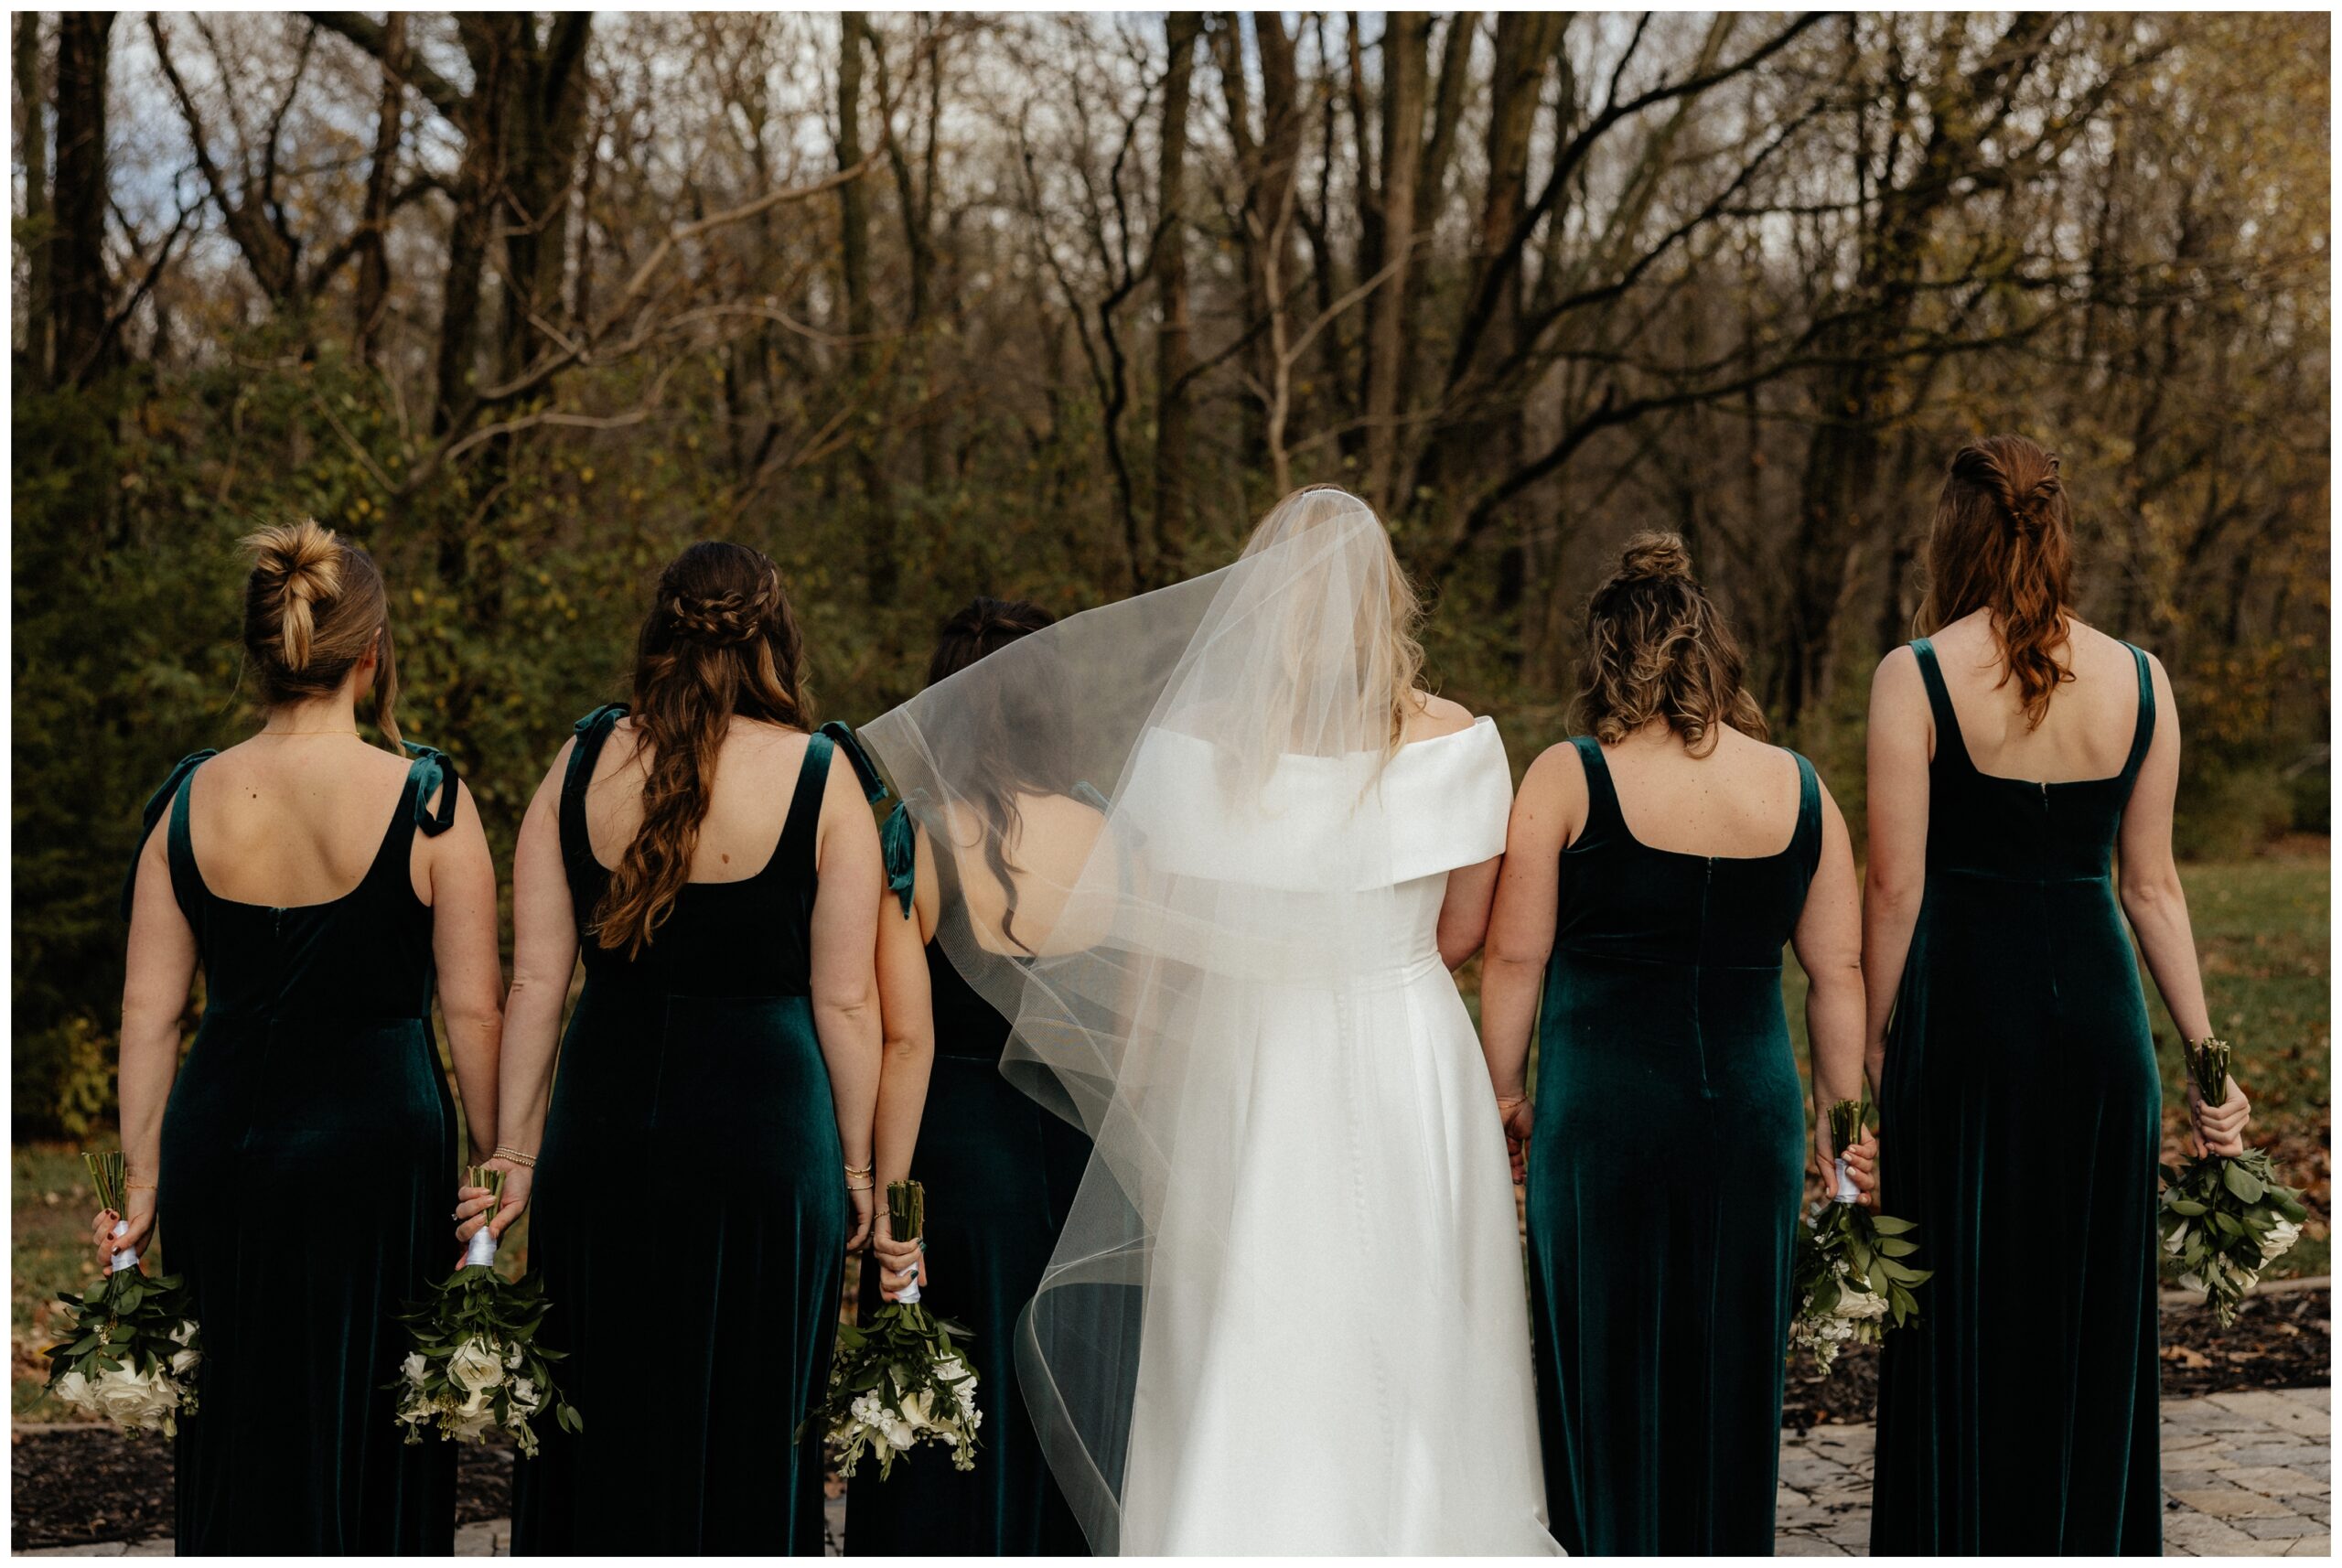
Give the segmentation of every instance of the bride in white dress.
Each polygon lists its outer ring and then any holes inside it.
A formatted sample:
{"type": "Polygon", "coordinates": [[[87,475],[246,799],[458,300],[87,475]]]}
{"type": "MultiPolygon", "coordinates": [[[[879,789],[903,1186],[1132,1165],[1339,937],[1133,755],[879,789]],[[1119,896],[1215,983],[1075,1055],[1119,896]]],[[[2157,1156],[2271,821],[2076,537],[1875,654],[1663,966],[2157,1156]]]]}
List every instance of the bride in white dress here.
{"type": "Polygon", "coordinates": [[[1379,520],[1341,490],[1309,489],[1279,503],[1226,571],[1058,623],[937,684],[863,731],[956,873],[970,916],[949,956],[1016,1026],[1004,1070],[1092,1134],[1097,1149],[1041,1288],[1019,1325],[1019,1375],[1055,1476],[1101,1553],[1543,1554],[1560,1550],[1546,1528],[1520,1246],[1498,1107],[1451,971],[1480,944],[1510,802],[1510,774],[1493,724],[1416,690],[1415,604],[1379,520]],[[1022,824],[989,842],[969,800],[998,798],[1010,779],[1022,824]]]}

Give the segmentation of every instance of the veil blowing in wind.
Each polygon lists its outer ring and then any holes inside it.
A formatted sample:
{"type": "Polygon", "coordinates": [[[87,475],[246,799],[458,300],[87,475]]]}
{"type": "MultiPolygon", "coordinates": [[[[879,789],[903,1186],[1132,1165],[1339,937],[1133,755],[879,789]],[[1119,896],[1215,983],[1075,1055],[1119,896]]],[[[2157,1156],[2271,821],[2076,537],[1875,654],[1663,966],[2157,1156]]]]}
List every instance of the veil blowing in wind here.
{"type": "Polygon", "coordinates": [[[1091,1135],[1096,1151],[1041,1286],[1019,1326],[1018,1369],[1046,1454],[1094,1551],[1553,1551],[1542,1521],[1520,1261],[1500,1133],[1468,1023],[1432,936],[1446,872],[1500,852],[1510,780],[1491,724],[1402,746],[1418,700],[1413,596],[1374,511],[1342,490],[1311,489],[1274,507],[1232,566],[1071,618],[1002,649],[870,724],[862,733],[911,804],[967,917],[938,924],[953,965],[1015,1025],[1003,1072],[1091,1135]],[[1490,1445],[1518,1448],[1520,1477],[1484,1481],[1490,1445]]]}

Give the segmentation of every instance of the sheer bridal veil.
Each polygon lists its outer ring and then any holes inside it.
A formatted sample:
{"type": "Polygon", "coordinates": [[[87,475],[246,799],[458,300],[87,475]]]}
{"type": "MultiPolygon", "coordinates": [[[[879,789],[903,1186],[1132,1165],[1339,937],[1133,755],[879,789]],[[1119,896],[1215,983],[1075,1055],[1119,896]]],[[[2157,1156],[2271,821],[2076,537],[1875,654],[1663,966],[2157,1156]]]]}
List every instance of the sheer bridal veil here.
{"type": "MultiPolygon", "coordinates": [[[[1126,1507],[1158,1434],[1182,1430],[1192,1359],[1206,1354],[1218,1303],[1252,1283],[1262,1214],[1339,1252],[1385,1224],[1379,1191],[1298,1214],[1276,1192],[1248,1191],[1246,1118],[1300,1073],[1331,1121],[1367,1087],[1348,1077],[1378,1026],[1373,1006],[1351,1006],[1403,960],[1404,923],[1391,887],[1408,871],[1383,822],[1380,785],[1421,659],[1411,635],[1415,605],[1381,523],[1366,503],[1337,489],[1291,495],[1265,517],[1238,563],[1208,575],[1069,618],[994,652],[873,722],[862,732],[929,840],[948,903],[937,936],[953,964],[1015,1026],[1003,1072],[1094,1139],[1094,1155],[1041,1286],[1017,1329],[1019,1376],[1051,1466],[1096,1552],[1121,1548],[1126,1507]],[[1264,1023],[1298,999],[1334,1030],[1310,1029],[1306,1062],[1277,1059],[1294,1032],[1264,1023]]],[[[1313,1390],[1260,1391],[1262,1399],[1311,1399],[1313,1390]]],[[[1317,1291],[1300,1278],[1289,1283],[1297,1305],[1317,1291]]]]}

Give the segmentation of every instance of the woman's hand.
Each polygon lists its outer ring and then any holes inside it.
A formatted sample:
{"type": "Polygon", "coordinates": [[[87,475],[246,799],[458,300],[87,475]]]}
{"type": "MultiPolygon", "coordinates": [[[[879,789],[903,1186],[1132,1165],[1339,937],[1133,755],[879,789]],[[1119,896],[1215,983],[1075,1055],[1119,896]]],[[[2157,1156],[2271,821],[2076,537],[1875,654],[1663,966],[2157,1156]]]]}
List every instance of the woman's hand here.
{"type": "Polygon", "coordinates": [[[455,1217],[457,1222],[456,1236],[459,1245],[465,1244],[486,1224],[497,1243],[525,1208],[532,1191],[533,1168],[500,1156],[484,1162],[484,1167],[505,1173],[500,1202],[489,1187],[466,1186],[459,1187],[455,1217]]]}
{"type": "Polygon", "coordinates": [[[847,1187],[847,1196],[853,1218],[852,1228],[846,1244],[846,1251],[851,1252],[860,1250],[869,1241],[872,1232],[874,1204],[874,1189],[868,1186],[860,1188],[847,1187]]]}
{"type": "Polygon", "coordinates": [[[877,1217],[870,1250],[880,1266],[880,1290],[885,1300],[898,1300],[902,1292],[915,1280],[923,1290],[929,1281],[921,1239],[898,1241],[892,1237],[890,1216],[883,1213],[877,1217]]]}
{"type": "Polygon", "coordinates": [[[2205,1153],[2232,1157],[2245,1153],[2242,1135],[2249,1120],[2250,1103],[2232,1076],[2226,1080],[2226,1099],[2218,1107],[2207,1106],[2192,1080],[2186,1090],[2192,1131],[2205,1153]]]}
{"type": "Polygon", "coordinates": [[[156,1211],[155,1190],[151,1186],[131,1189],[125,1196],[126,1214],[110,1208],[100,1211],[92,1220],[91,1240],[102,1265],[109,1265],[116,1251],[134,1251],[142,1252],[154,1227],[156,1211]],[[113,1234],[115,1223],[127,1219],[127,1232],[118,1237],[113,1234]]]}
{"type": "MultiPolygon", "coordinates": [[[[1859,1205],[1874,1213],[1879,1212],[1877,1165],[1878,1151],[1876,1131],[1864,1126],[1859,1139],[1845,1151],[1848,1175],[1859,1194],[1859,1205]]],[[[1831,1135],[1826,1117],[1819,1120],[1813,1131],[1810,1167],[1821,1178],[1825,1195],[1834,1197],[1836,1191],[1835,1155],[1831,1145],[1831,1135]]]]}
{"type": "Polygon", "coordinates": [[[1525,1097],[1499,1096],[1499,1109],[1506,1138],[1513,1184],[1522,1185],[1526,1178],[1526,1152],[1533,1131],[1534,1118],[1534,1104],[1525,1097]]]}
{"type": "Polygon", "coordinates": [[[1858,1205],[1875,1215],[1880,1211],[1878,1171],[1878,1141],[1875,1130],[1865,1127],[1859,1140],[1848,1148],[1845,1154],[1849,1176],[1860,1194],[1858,1205]]]}

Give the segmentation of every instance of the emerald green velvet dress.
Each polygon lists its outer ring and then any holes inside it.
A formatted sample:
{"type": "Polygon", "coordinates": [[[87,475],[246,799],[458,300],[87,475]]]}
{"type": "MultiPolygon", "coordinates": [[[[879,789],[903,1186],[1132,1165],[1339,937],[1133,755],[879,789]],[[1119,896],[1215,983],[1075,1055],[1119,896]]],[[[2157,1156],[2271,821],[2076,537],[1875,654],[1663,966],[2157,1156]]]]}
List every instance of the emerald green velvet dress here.
{"type": "Polygon", "coordinates": [[[1918,1224],[1912,1265],[1932,1269],[1916,1325],[1888,1336],[1883,1349],[1873,1538],[1874,1553],[2157,1554],[2161,1552],[2155,1259],[2161,1091],[2137,961],[2110,875],[2112,846],[2156,717],[2146,659],[2135,650],[2140,710],[2123,770],[2107,779],[2048,784],[1981,774],[1971,761],[1930,643],[1913,645],[1934,713],[1926,889],[1890,1026],[1881,1104],[1881,1206],[1918,1224]]]}
{"type": "MultiPolygon", "coordinates": [[[[922,1294],[929,1310],[971,1328],[970,1360],[977,1372],[982,1444],[973,1471],[956,1471],[941,1449],[916,1450],[882,1482],[875,1465],[865,1463],[849,1484],[845,1550],[849,1555],[965,1556],[1087,1555],[1087,1544],[1047,1466],[1018,1386],[1014,1345],[1018,1316],[1036,1291],[1086,1169],[1091,1144],[1081,1132],[1015,1087],[999,1071],[1011,1026],[961,975],[936,941],[926,948],[938,1047],[911,1173],[926,1188],[930,1284],[922,1294]]],[[[866,1314],[881,1305],[876,1265],[865,1264],[861,1306],[866,1314]]],[[[946,888],[943,919],[965,923],[964,905],[946,888]]],[[[939,878],[954,876],[950,855],[937,856],[939,878]]]]}
{"type": "Polygon", "coordinates": [[[220,898],[204,885],[188,832],[188,787],[209,751],[186,759],[148,807],[149,832],[167,808],[170,886],[195,934],[207,990],[201,1023],[167,1101],[162,1127],[157,1221],[171,1269],[188,1281],[203,1336],[199,1413],[180,1422],[175,1442],[177,1551],[181,1554],[448,1554],[453,1551],[455,1448],[447,1443],[404,1444],[392,1384],[409,1337],[394,1316],[457,1265],[450,1213],[458,1180],[457,1114],[434,1040],[432,912],[412,890],[413,835],[452,824],[457,788],[444,756],[420,750],[371,866],[353,892],[327,903],[279,908],[220,898]],[[305,1245],[291,1201],[331,1216],[327,1245],[305,1245]]]}
{"type": "Polygon", "coordinates": [[[1792,1299],[1791,1251],[1803,1188],[1807,1122],[1781,993],[1781,954],[1802,910],[1822,838],[1818,779],[1802,756],[1797,825],[1783,853],[1743,859],[1649,849],[1628,832],[1600,745],[1577,737],[1590,796],[1585,827],[1562,854],[1557,925],[1541,1011],[1536,1119],[1528,1162],[1527,1216],[1538,1403],[1551,1530],[1571,1554],[1770,1554],[1773,1545],[1780,1412],[1792,1299]]]}
{"type": "Polygon", "coordinates": [[[563,1041],[532,1196],[531,1251],[552,1305],[541,1335],[567,1354],[558,1371],[585,1426],[579,1434],[543,1431],[540,1456],[516,1462],[515,1554],[822,1554],[823,1452],[818,1429],[793,1434],[822,1393],[834,1340],[850,1219],[833,1096],[814,1024],[809,985],[817,825],[833,746],[825,735],[811,737],[778,845],[757,874],[731,883],[692,883],[639,957],[598,946],[588,933],[609,874],[590,848],[584,798],[600,750],[623,709],[613,704],[582,720],[561,797],[560,837],[587,978],[563,1041]]]}

